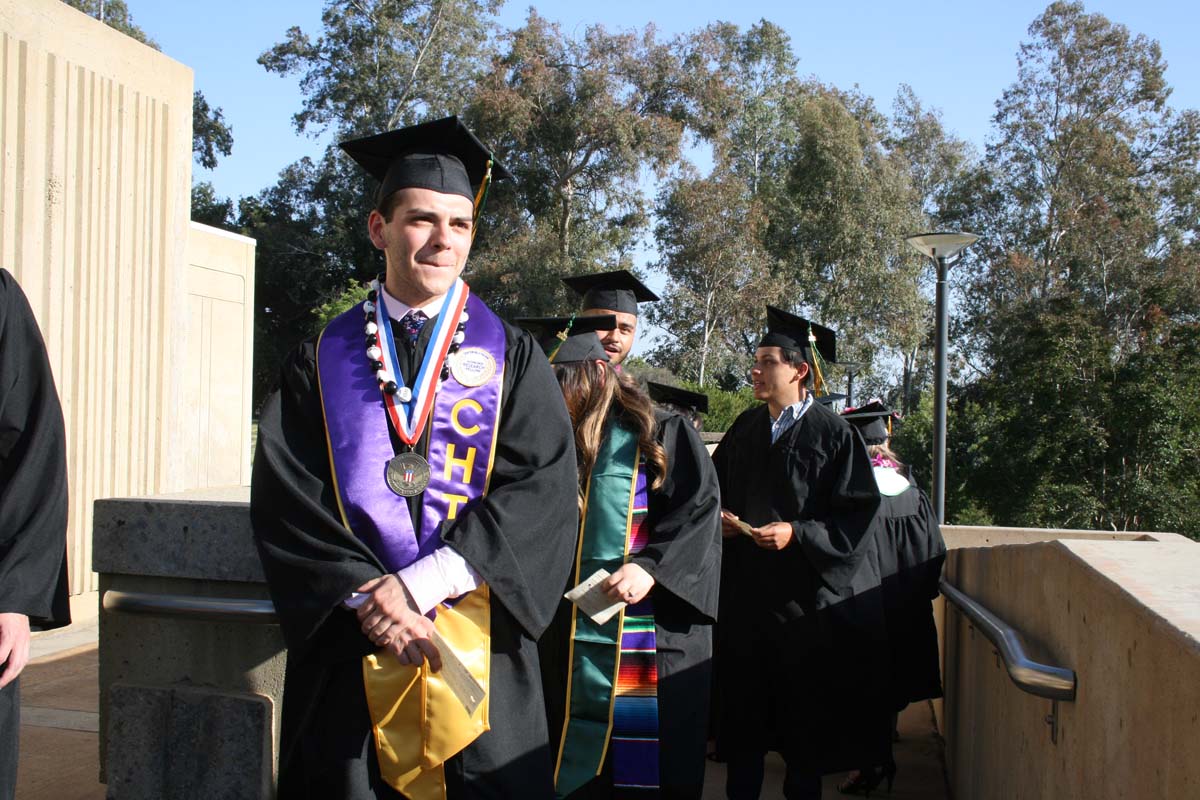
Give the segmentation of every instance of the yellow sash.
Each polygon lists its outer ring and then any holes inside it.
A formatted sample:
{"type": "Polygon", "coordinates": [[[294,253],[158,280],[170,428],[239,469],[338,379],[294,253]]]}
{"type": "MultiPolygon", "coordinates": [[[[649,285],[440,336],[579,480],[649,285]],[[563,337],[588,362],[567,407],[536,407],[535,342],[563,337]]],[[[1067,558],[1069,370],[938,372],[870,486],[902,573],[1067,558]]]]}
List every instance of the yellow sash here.
{"type": "MultiPolygon", "coordinates": [[[[381,650],[363,659],[363,676],[381,774],[385,782],[412,800],[446,800],[444,762],[462,750],[488,728],[488,695],[470,717],[439,673],[432,673],[426,661],[419,667],[402,665],[388,652],[381,650]]],[[[469,593],[452,607],[438,606],[435,627],[486,692],[491,690],[488,684],[490,653],[490,602],[488,586],[484,585],[469,593]]]]}

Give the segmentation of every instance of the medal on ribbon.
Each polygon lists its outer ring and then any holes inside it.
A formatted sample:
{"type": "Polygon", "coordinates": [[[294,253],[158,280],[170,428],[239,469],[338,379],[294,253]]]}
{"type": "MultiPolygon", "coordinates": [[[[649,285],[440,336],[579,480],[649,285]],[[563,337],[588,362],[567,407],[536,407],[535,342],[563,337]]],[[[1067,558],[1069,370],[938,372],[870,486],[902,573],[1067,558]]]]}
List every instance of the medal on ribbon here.
{"type": "Polygon", "coordinates": [[[469,292],[465,282],[458,278],[447,295],[433,324],[434,328],[411,389],[405,385],[396,386],[394,392],[385,389],[394,376],[408,383],[399,367],[396,346],[381,286],[378,290],[379,318],[383,324],[375,326],[382,339],[379,356],[383,368],[376,373],[381,386],[385,409],[398,436],[408,449],[388,460],[385,473],[386,483],[393,492],[406,498],[420,495],[429,485],[431,474],[429,462],[415,450],[427,424],[438,384],[459,325],[469,292]]]}

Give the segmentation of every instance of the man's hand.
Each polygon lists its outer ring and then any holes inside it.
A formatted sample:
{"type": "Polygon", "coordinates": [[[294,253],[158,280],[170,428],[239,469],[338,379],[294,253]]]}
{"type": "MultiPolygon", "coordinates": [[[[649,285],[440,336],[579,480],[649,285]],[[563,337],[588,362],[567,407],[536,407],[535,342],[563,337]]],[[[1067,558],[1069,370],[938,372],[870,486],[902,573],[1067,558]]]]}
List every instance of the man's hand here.
{"type": "Polygon", "coordinates": [[[4,687],[17,678],[29,660],[30,644],[30,630],[28,617],[22,613],[6,612],[0,614],[0,666],[4,667],[0,675],[0,688],[4,687]]]}
{"type": "Polygon", "coordinates": [[[763,549],[774,550],[782,550],[795,539],[791,525],[786,522],[773,522],[760,527],[751,529],[756,544],[763,549]]]}
{"type": "Polygon", "coordinates": [[[734,538],[741,533],[740,528],[735,524],[739,519],[736,515],[722,508],[721,513],[721,533],[724,538],[734,538]]]}
{"type": "Polygon", "coordinates": [[[614,600],[624,601],[628,604],[634,604],[641,601],[655,584],[655,579],[641,567],[633,563],[626,563],[615,572],[605,579],[601,585],[606,594],[614,600]]]}
{"type": "Polygon", "coordinates": [[[420,613],[408,591],[396,575],[389,574],[360,586],[356,591],[368,594],[368,598],[356,611],[363,633],[377,645],[390,651],[401,664],[418,666],[427,658],[434,673],[441,669],[440,654],[429,638],[434,626],[433,622],[420,613]]]}

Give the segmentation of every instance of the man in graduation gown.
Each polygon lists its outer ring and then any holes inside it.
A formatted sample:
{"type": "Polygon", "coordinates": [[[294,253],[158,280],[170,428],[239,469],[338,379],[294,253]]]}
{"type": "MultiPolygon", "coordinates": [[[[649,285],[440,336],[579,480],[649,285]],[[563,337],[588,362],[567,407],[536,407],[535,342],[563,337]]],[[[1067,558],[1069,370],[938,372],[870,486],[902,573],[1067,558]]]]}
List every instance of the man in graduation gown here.
{"type": "Polygon", "coordinates": [[[65,545],[67,518],[66,456],[63,418],[44,344],[26,297],[8,272],[0,268],[0,800],[14,798],[18,757],[20,695],[18,677],[29,659],[30,630],[46,630],[70,623],[65,545]]]}
{"type": "Polygon", "coordinates": [[[598,332],[603,347],[608,356],[610,364],[618,370],[630,353],[636,337],[639,302],[653,302],[659,300],[658,296],[627,270],[585,274],[564,278],[563,282],[582,297],[581,315],[614,315],[617,324],[611,329],[598,332]]]}
{"type": "Polygon", "coordinates": [[[835,332],[768,306],[769,329],[757,348],[751,377],[755,397],[765,403],[738,416],[714,454],[722,494],[724,550],[717,666],[721,707],[719,746],[728,763],[727,794],[735,800],[759,797],[765,751],[778,750],[788,764],[783,795],[790,799],[820,797],[822,774],[877,762],[887,747],[886,719],[865,727],[860,708],[878,713],[887,678],[883,671],[883,622],[877,575],[865,564],[872,523],[880,503],[867,453],[858,435],[828,407],[814,400],[810,375],[819,367],[818,357],[835,361],[835,332]]]}
{"type": "Polygon", "coordinates": [[[289,647],[280,763],[280,797],[442,799],[552,796],[551,760],[535,641],[552,618],[571,565],[577,533],[575,454],[568,417],[545,356],[532,338],[498,319],[459,279],[470,249],[478,207],[490,176],[506,175],[474,137],[453,117],[342,144],[345,150],[381,182],[377,205],[367,220],[372,242],[385,254],[386,272],[363,303],[331,322],[316,341],[305,341],[282,366],[280,391],[268,398],[261,416],[251,498],[252,519],[267,578],[289,647]]]}
{"type": "MultiPolygon", "coordinates": [[[[593,626],[584,613],[564,600],[554,623],[542,641],[548,714],[553,738],[557,740],[556,790],[559,796],[579,800],[621,797],[699,798],[703,789],[712,649],[712,627],[717,611],[721,550],[718,485],[712,462],[689,420],[660,408],[646,408],[653,416],[653,438],[666,454],[663,484],[655,487],[648,458],[636,464],[603,456],[620,451],[619,437],[626,437],[625,454],[634,454],[637,437],[623,398],[648,399],[630,383],[606,405],[597,398],[573,411],[578,428],[607,410],[604,438],[587,487],[578,566],[571,585],[584,581],[601,566],[611,573],[602,585],[614,601],[628,604],[607,623],[593,626]],[[608,503],[617,513],[603,513],[608,503]]],[[[550,318],[518,321],[537,332],[557,370],[599,368],[606,380],[616,380],[601,334],[617,322],[611,315],[606,317],[550,318]],[[565,341],[556,334],[570,326],[565,341]]]]}

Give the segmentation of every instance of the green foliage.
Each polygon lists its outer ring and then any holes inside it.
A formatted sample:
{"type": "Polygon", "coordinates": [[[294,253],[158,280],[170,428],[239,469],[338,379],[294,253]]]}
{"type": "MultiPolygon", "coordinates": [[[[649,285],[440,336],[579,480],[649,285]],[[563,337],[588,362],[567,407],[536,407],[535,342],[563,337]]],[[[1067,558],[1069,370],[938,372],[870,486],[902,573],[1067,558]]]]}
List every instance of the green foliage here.
{"type": "Polygon", "coordinates": [[[742,412],[758,404],[754,397],[750,387],[743,387],[735,391],[729,391],[710,388],[701,388],[698,384],[687,381],[681,381],[680,386],[691,391],[704,391],[709,397],[709,411],[704,416],[704,431],[709,432],[725,432],[742,412]]]}
{"type": "Polygon", "coordinates": [[[198,90],[194,91],[193,109],[193,153],[198,164],[207,169],[214,169],[218,162],[218,153],[227,156],[232,152],[233,136],[231,127],[225,123],[222,109],[210,107],[202,92],[198,90]]]}
{"type": "Polygon", "coordinates": [[[771,278],[771,260],[761,243],[766,220],[762,204],[756,201],[741,180],[726,171],[701,180],[687,174],[668,183],[660,197],[656,235],[660,250],[659,268],[666,272],[669,280],[663,300],[648,307],[647,318],[670,334],[652,355],[653,360],[698,385],[732,389],[744,384],[766,303],[783,301],[781,286],[771,278]]]}
{"type": "Polygon", "coordinates": [[[341,292],[330,300],[315,308],[313,312],[314,319],[313,328],[314,332],[319,332],[335,318],[341,314],[366,300],[369,292],[369,283],[352,282],[343,288],[341,292]]]}
{"type": "Polygon", "coordinates": [[[211,182],[199,182],[193,184],[191,192],[191,220],[215,227],[231,230],[235,230],[234,204],[231,199],[218,197],[211,182]]]}
{"type": "Polygon", "coordinates": [[[547,313],[574,301],[556,280],[562,275],[631,266],[629,254],[648,225],[648,213],[638,183],[644,169],[661,173],[678,158],[682,132],[672,83],[677,67],[671,47],[659,42],[652,26],[640,32],[609,32],[599,26],[589,26],[578,39],[567,35],[531,10],[525,25],[502,36],[503,47],[473,93],[468,115],[474,127],[497,151],[517,180],[491,194],[485,228],[489,234],[473,256],[472,285],[501,312],[547,313]]]}
{"type": "Polygon", "coordinates": [[[1018,56],[1018,78],[997,103],[996,137],[983,160],[944,195],[941,211],[954,225],[985,235],[956,273],[964,299],[955,329],[964,355],[974,363],[978,379],[952,393],[950,488],[965,487],[957,507],[982,510],[999,524],[1124,530],[1159,527],[1200,536],[1200,516],[1196,508],[1195,399],[1200,391],[1194,357],[1198,265],[1200,116],[1170,108],[1159,45],[1073,3],[1057,2],[1035,20],[1018,56]],[[972,449],[961,447],[966,433],[972,449]]]}

